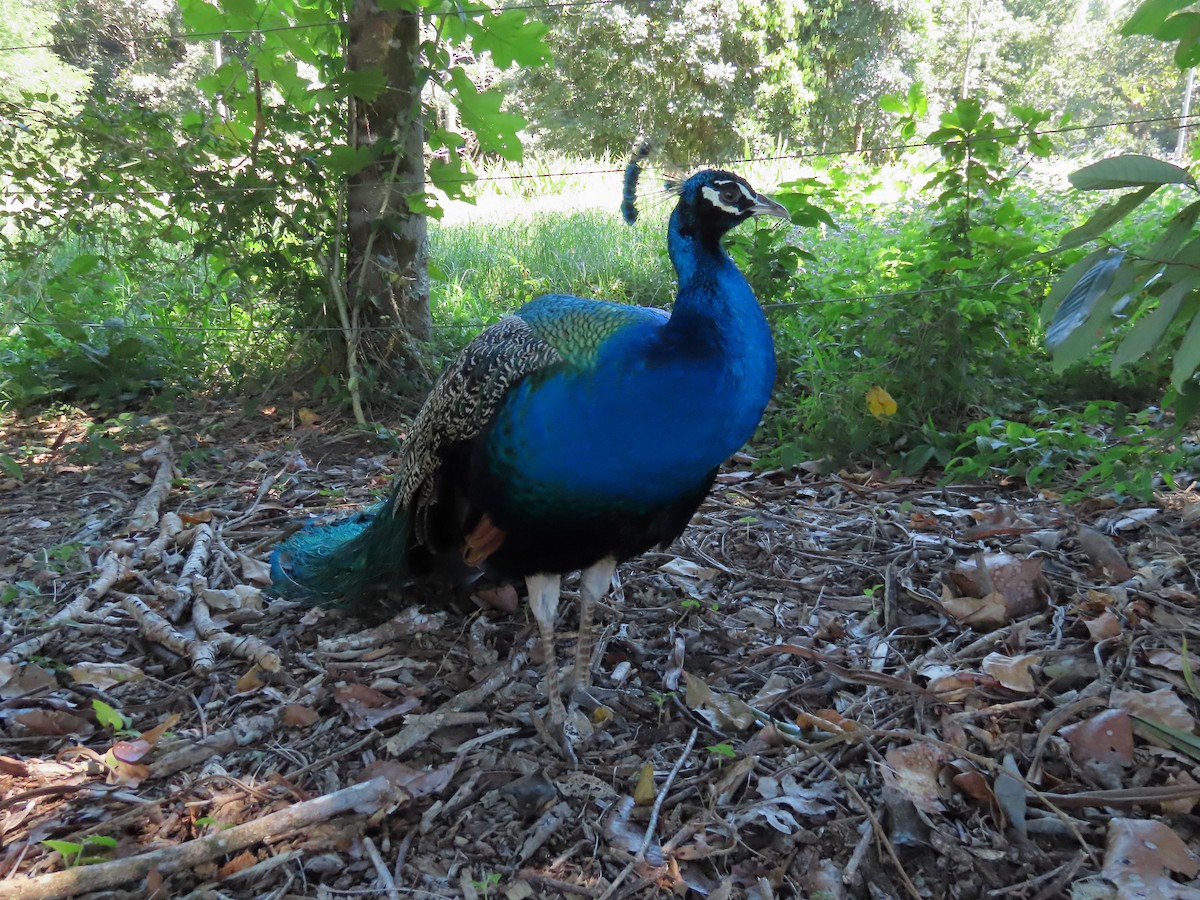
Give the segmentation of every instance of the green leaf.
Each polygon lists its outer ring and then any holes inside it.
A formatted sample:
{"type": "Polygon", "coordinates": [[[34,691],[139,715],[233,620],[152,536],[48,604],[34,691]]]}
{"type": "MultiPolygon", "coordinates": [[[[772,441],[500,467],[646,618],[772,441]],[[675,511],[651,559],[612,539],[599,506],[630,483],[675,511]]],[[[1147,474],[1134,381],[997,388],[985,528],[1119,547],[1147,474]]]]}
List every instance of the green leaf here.
{"type": "Polygon", "coordinates": [[[74,258],[64,273],[68,276],[78,276],[86,274],[96,269],[99,265],[105,261],[104,257],[99,255],[84,253],[74,258]]]}
{"type": "Polygon", "coordinates": [[[1038,257],[1045,258],[1067,249],[1081,245],[1094,239],[1128,215],[1158,190],[1158,186],[1145,186],[1141,190],[1124,195],[1114,202],[1100,208],[1095,212],[1081,225],[1066,233],[1055,248],[1038,257]]]}
{"type": "Polygon", "coordinates": [[[1106,190],[1153,185],[1178,184],[1196,185],[1195,180],[1187,170],[1167,162],[1138,154],[1126,154],[1102,160],[1076,171],[1069,176],[1070,183],[1079,190],[1106,190]]]}
{"type": "Polygon", "coordinates": [[[370,147],[351,147],[343,145],[330,147],[327,159],[327,166],[333,172],[343,176],[355,174],[361,171],[374,161],[374,153],[370,147]]]}
{"type": "Polygon", "coordinates": [[[1196,313],[1175,352],[1171,378],[1172,386],[1178,391],[1182,392],[1200,365],[1200,313],[1196,313]]]}
{"type": "Polygon", "coordinates": [[[1120,33],[1125,36],[1137,34],[1154,35],[1168,17],[1174,12],[1190,4],[1191,0],[1146,0],[1137,9],[1122,28],[1120,33]]]}
{"type": "Polygon", "coordinates": [[[227,27],[225,14],[213,4],[202,0],[181,0],[180,7],[184,26],[191,32],[206,34],[220,33],[227,27]]]}
{"type": "Polygon", "coordinates": [[[21,467],[14,458],[4,453],[0,453],[0,471],[12,478],[23,480],[23,471],[21,467]]]}
{"type": "Polygon", "coordinates": [[[1148,735],[1156,738],[1200,762],[1200,736],[1135,715],[1130,716],[1136,726],[1135,730],[1144,736],[1148,735]]]}
{"type": "MultiPolygon", "coordinates": [[[[1178,252],[1183,241],[1191,232],[1200,215],[1200,200],[1184,208],[1173,217],[1161,237],[1146,253],[1147,258],[1154,260],[1177,261],[1171,258],[1178,252]]],[[[1197,251],[1195,258],[1189,258],[1188,262],[1200,262],[1200,244],[1194,241],[1188,245],[1197,251]]]]}
{"type": "Polygon", "coordinates": [[[885,112],[896,114],[905,115],[909,112],[908,105],[904,98],[899,95],[885,95],[879,99],[879,108],[885,112]]]}
{"type": "Polygon", "coordinates": [[[380,68],[374,66],[358,70],[347,70],[331,81],[331,85],[347,96],[354,96],[369,101],[376,99],[387,87],[386,78],[380,68]]]}
{"type": "Polygon", "coordinates": [[[83,844],[68,841],[49,839],[45,839],[38,842],[60,853],[66,862],[68,866],[72,865],[73,860],[81,854],[83,849],[83,844]]]}
{"type": "Polygon", "coordinates": [[[1178,312],[1185,298],[1200,285],[1200,272],[1194,272],[1194,277],[1172,284],[1160,297],[1156,308],[1136,323],[1126,336],[1116,351],[1110,364],[1111,369],[1115,370],[1140,358],[1158,345],[1178,312]]]}
{"type": "Polygon", "coordinates": [[[500,107],[506,97],[497,89],[479,92],[460,66],[450,72],[449,85],[460,112],[462,123],[476,134],[481,152],[495,152],[507,160],[519,160],[522,155],[522,147],[518,133],[527,123],[523,117],[515,113],[501,112],[500,107]]]}
{"type": "Polygon", "coordinates": [[[1053,351],[1057,348],[1090,317],[1096,303],[1113,285],[1117,272],[1125,258],[1125,251],[1110,251],[1083,274],[1062,300],[1047,330],[1045,341],[1047,347],[1053,351]]]}
{"type": "Polygon", "coordinates": [[[101,726],[109,728],[114,731],[118,731],[127,727],[127,721],[124,716],[110,705],[93,697],[92,703],[96,719],[101,726]]]}
{"type": "Polygon", "coordinates": [[[1100,248],[1068,267],[1059,277],[1043,302],[1039,315],[1039,321],[1048,324],[1060,305],[1063,299],[1085,273],[1108,253],[1108,248],[1100,248]]]}
{"type": "Polygon", "coordinates": [[[233,22],[233,27],[239,27],[244,23],[257,24],[259,14],[258,3],[254,0],[219,0],[220,6],[226,17],[225,29],[230,27],[233,22]]]}
{"type": "Polygon", "coordinates": [[[496,66],[502,70],[507,69],[515,62],[524,67],[538,66],[546,63],[551,59],[550,49],[542,39],[549,31],[549,26],[539,21],[528,21],[524,10],[512,9],[499,14],[489,14],[484,16],[481,23],[471,30],[473,48],[489,51],[496,66]]]}

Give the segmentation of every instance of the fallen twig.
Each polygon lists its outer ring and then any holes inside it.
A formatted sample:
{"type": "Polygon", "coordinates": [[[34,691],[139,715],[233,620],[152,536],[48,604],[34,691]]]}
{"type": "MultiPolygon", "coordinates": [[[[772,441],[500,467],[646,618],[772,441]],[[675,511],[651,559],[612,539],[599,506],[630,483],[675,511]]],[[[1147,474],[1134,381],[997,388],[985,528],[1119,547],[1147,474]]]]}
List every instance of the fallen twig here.
{"type": "Polygon", "coordinates": [[[250,822],[200,838],[131,857],[62,871],[6,884],[5,893],[6,900],[47,900],[110,888],[143,878],[153,869],[164,875],[187,869],[250,846],[350,812],[366,815],[377,813],[384,807],[402,805],[410,796],[383,777],[378,777],[311,800],[298,803],[250,822]]]}
{"type": "Polygon", "coordinates": [[[512,678],[515,672],[523,666],[527,657],[526,650],[515,651],[508,663],[496,666],[489,675],[477,684],[447,701],[431,714],[424,714],[388,740],[384,746],[389,755],[399,756],[429,737],[443,726],[443,720],[447,714],[462,712],[475,706],[497,691],[512,678]]]}
{"type": "Polygon", "coordinates": [[[648,849],[654,837],[663,803],[684,763],[690,754],[697,738],[698,731],[694,727],[686,744],[656,796],[640,847],[633,858],[610,884],[605,892],[600,896],[600,900],[606,900],[614,895],[620,886],[637,865],[643,864],[648,849]]]}

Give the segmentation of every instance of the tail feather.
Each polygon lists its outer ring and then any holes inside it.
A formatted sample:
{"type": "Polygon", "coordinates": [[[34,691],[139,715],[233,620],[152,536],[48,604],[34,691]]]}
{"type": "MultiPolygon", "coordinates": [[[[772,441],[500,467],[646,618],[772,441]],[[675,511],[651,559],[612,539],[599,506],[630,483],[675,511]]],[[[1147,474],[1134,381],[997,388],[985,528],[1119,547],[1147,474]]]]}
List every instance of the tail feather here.
{"type": "Polygon", "coordinates": [[[283,597],[320,605],[352,607],[391,587],[401,586],[411,581],[407,560],[410,518],[403,509],[393,516],[390,503],[381,503],[356,515],[326,524],[315,523],[306,527],[276,549],[271,558],[273,589],[283,597]]]}

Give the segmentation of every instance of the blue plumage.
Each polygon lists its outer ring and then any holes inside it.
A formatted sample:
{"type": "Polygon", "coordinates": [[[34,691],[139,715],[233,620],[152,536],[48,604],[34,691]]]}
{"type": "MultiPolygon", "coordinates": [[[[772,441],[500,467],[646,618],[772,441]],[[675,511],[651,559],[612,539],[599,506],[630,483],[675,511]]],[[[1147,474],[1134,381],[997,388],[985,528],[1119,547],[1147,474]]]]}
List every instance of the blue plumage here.
{"type": "MultiPolygon", "coordinates": [[[[344,523],[306,528],[281,547],[274,558],[275,586],[281,593],[328,602],[367,602],[380,588],[400,587],[433,572],[466,579],[484,569],[507,578],[525,578],[546,649],[551,720],[560,727],[564,718],[553,648],[553,626],[561,574],[584,569],[576,680],[588,681],[590,604],[604,594],[616,563],[672,540],[682,531],[712,484],[718,466],[753,434],[773,387],[775,364],[770,329],[747,283],[719,242],[731,227],[754,215],[786,216],[785,210],[730,172],[705,169],[672,188],[679,197],[668,226],[668,250],[680,284],[672,313],[554,294],[536,299],[473,340],[438,379],[403,448],[401,473],[389,501],[344,523]]],[[[625,203],[631,208],[635,175],[627,177],[625,203]]]]}

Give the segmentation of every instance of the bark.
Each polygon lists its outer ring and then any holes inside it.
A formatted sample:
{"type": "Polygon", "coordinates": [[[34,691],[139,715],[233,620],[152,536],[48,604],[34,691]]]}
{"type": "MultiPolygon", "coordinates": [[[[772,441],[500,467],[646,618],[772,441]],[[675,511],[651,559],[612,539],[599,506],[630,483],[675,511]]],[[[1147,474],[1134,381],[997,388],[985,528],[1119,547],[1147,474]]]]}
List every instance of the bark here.
{"type": "MultiPolygon", "coordinates": [[[[368,355],[382,359],[399,350],[406,356],[409,339],[428,340],[432,329],[427,268],[428,246],[425,216],[410,212],[405,197],[424,191],[424,132],[421,111],[421,92],[424,81],[421,59],[421,21],[419,13],[380,12],[375,0],[354,0],[349,26],[348,62],[351,70],[380,69],[388,87],[370,102],[355,97],[351,109],[351,135],[355,146],[372,146],[382,149],[375,162],[349,179],[348,203],[347,296],[352,312],[352,333],[366,328],[368,355]],[[377,336],[388,333],[370,331],[381,326],[398,328],[397,340],[379,341],[377,336]]],[[[360,348],[347,348],[352,355],[360,348]]]]}

